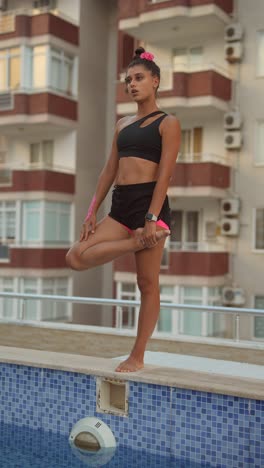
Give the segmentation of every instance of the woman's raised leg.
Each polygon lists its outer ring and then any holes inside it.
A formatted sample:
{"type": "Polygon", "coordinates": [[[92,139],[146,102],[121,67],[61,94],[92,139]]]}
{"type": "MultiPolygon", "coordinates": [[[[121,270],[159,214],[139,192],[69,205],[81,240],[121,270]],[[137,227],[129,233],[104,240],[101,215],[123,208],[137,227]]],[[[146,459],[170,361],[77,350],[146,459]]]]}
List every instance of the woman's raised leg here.
{"type": "MultiPolygon", "coordinates": [[[[107,263],[124,254],[131,252],[135,252],[144,249],[144,248],[136,230],[131,236],[122,225],[110,217],[108,216],[101,221],[96,225],[95,233],[89,235],[88,240],[77,242],[71,247],[66,256],[67,265],[71,268],[78,271],[86,270],[93,267],[107,263]]],[[[157,240],[161,239],[167,234],[159,232],[157,234],[157,240]]]]}

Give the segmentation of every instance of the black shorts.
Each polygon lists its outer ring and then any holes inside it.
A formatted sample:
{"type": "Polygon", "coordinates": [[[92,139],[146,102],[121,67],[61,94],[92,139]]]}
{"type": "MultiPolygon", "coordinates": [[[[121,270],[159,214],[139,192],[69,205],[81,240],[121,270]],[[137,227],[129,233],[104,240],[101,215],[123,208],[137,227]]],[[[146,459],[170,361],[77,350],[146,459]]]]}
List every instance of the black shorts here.
{"type": "MultiPolygon", "coordinates": [[[[145,225],[145,216],[149,209],[153,193],[156,183],[156,181],[144,183],[125,185],[115,185],[112,194],[112,202],[111,209],[108,215],[123,225],[129,231],[134,230],[145,225]]],[[[168,195],[166,197],[158,217],[157,225],[160,225],[165,228],[170,228],[170,211],[168,199],[168,195]]]]}

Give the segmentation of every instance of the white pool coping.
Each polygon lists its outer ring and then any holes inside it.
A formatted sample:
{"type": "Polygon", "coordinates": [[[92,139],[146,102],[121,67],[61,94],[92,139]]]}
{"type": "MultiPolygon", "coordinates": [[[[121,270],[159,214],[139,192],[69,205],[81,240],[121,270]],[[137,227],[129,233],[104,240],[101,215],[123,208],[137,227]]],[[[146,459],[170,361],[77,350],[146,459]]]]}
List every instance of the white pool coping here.
{"type": "Polygon", "coordinates": [[[264,377],[263,372],[264,366],[252,364],[206,358],[187,355],[146,351],[144,368],[136,372],[126,373],[115,372],[117,361],[121,361],[122,357],[114,358],[104,358],[81,355],[4,346],[0,346],[0,363],[14,364],[49,369],[53,369],[109,378],[116,381],[131,381],[154,384],[220,394],[236,396],[260,400],[264,400],[264,377]]]}
{"type": "MultiPolygon", "coordinates": [[[[211,374],[217,374],[247,378],[256,379],[264,381],[264,366],[260,365],[245,363],[234,361],[228,361],[217,359],[208,358],[196,356],[164,352],[160,352],[146,351],[144,359],[145,364],[150,364],[162,367],[177,369],[205,372],[211,374]]],[[[127,359],[129,355],[124,355],[119,357],[111,358],[121,361],[127,359]]]]}

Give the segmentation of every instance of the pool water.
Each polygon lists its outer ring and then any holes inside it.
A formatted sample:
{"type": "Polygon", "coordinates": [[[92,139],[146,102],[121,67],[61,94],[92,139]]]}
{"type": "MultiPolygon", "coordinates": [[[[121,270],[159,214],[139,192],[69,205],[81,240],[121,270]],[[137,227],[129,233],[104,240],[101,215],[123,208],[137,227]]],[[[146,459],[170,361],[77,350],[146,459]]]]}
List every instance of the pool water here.
{"type": "MultiPolygon", "coordinates": [[[[165,468],[209,468],[211,464],[198,464],[191,462],[181,460],[168,456],[155,455],[144,450],[136,450],[123,446],[119,445],[109,459],[110,460],[105,462],[99,461],[83,461],[75,451],[70,447],[67,436],[41,430],[34,430],[27,427],[0,423],[0,468],[79,468],[95,466],[99,467],[102,466],[112,468],[156,468],[160,467],[165,468]]],[[[221,465],[216,465],[220,468],[221,465]]]]}

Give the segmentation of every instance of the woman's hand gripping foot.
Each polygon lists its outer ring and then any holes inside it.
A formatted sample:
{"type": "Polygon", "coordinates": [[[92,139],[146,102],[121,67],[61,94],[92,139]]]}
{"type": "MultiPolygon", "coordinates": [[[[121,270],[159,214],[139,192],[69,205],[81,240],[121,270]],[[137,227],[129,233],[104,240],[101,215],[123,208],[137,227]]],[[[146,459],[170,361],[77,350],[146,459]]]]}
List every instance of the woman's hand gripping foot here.
{"type": "Polygon", "coordinates": [[[170,235],[170,230],[160,229],[162,230],[155,231],[152,235],[152,239],[150,239],[146,238],[145,232],[146,232],[145,228],[139,228],[134,231],[134,235],[137,240],[138,248],[139,246],[138,250],[140,250],[143,248],[151,248],[158,244],[157,243],[163,239],[164,239],[170,235]]]}

